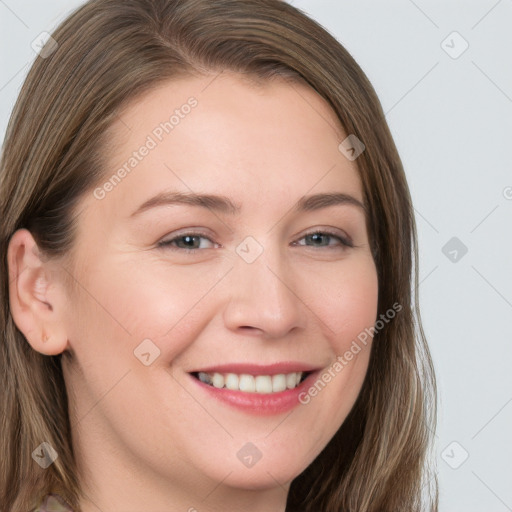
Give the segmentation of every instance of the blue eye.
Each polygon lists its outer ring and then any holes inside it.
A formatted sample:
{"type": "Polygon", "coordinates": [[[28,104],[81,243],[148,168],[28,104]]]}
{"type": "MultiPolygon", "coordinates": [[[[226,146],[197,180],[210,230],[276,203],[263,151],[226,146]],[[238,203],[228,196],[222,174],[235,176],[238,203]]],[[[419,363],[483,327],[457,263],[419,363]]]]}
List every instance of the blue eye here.
{"type": "Polygon", "coordinates": [[[331,248],[335,248],[340,246],[351,247],[355,246],[350,240],[340,236],[333,233],[322,231],[318,231],[307,234],[299,240],[306,240],[306,243],[296,243],[296,245],[308,245],[308,241],[312,243],[309,246],[321,248],[326,247],[331,248]],[[331,244],[332,241],[337,241],[338,243],[331,244]]]}
{"type": "Polygon", "coordinates": [[[212,248],[210,247],[206,247],[200,240],[205,240],[209,242],[213,245],[215,245],[210,239],[198,233],[187,233],[168,240],[164,240],[158,243],[158,247],[169,247],[176,250],[194,251],[199,249],[212,248]]]}
{"type": "MultiPolygon", "coordinates": [[[[213,248],[218,245],[209,238],[200,233],[191,233],[193,232],[180,235],[170,239],[160,241],[157,245],[161,248],[168,248],[172,250],[191,252],[199,250],[213,248]]],[[[333,249],[347,247],[355,247],[351,240],[330,232],[324,231],[316,231],[305,235],[299,241],[291,244],[297,246],[307,246],[317,248],[324,248],[333,249]],[[306,243],[300,243],[303,239],[306,243]]]]}

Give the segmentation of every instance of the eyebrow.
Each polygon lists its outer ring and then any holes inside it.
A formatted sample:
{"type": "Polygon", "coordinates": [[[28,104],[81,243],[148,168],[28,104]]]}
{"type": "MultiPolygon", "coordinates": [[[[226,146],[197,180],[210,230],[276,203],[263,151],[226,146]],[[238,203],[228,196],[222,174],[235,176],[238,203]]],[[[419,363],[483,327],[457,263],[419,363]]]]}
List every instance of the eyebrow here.
{"type": "MultiPolygon", "coordinates": [[[[205,208],[221,213],[233,215],[240,213],[242,208],[240,204],[234,202],[226,196],[210,194],[200,194],[189,192],[162,192],[144,202],[141,206],[131,214],[131,218],[150,209],[161,206],[184,205],[198,206],[205,208]]],[[[364,204],[353,196],[343,193],[320,193],[302,197],[299,199],[293,208],[297,212],[314,211],[332,206],[341,205],[345,205],[354,206],[361,209],[366,213],[366,208],[364,204]]]]}

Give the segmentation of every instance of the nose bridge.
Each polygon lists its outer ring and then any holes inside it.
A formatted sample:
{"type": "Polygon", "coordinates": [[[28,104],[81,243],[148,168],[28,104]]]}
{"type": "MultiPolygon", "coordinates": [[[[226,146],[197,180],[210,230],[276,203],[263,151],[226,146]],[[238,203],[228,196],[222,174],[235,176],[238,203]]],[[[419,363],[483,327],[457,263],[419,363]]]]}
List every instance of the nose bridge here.
{"type": "Polygon", "coordinates": [[[271,246],[270,242],[258,249],[254,240],[246,240],[246,246],[243,241],[237,248],[238,256],[235,260],[235,267],[232,273],[233,285],[229,303],[225,312],[225,323],[231,329],[236,329],[242,327],[250,327],[261,330],[270,337],[276,337],[283,336],[295,327],[303,327],[305,319],[303,305],[294,290],[290,268],[287,264],[285,252],[271,246]],[[251,258],[247,257],[252,252],[251,258]]]}

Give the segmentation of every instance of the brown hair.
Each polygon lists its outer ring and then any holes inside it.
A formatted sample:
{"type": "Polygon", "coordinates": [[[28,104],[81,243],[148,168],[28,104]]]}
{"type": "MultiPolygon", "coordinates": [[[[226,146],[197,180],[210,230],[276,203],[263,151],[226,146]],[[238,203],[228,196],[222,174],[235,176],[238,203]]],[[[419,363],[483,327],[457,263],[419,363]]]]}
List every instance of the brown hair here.
{"type": "Polygon", "coordinates": [[[104,171],[105,133],[122,106],[164,81],[182,76],[233,71],[262,80],[283,76],[305,82],[328,101],[346,131],[357,136],[367,148],[356,160],[368,210],[368,230],[379,279],[378,316],[399,303],[402,311],[375,335],[368,371],[356,404],[333,439],[311,465],[292,482],[286,510],[308,512],[354,511],[367,512],[437,510],[437,484],[435,475],[429,480],[428,452],[436,418],[436,390],[432,364],[420,321],[417,294],[410,292],[418,283],[416,232],[410,196],[403,169],[378,99],[368,79],[347,51],[324,29],[292,5],[276,0],[91,0],[73,14],[52,34],[58,45],[53,54],[37,58],[23,86],[8,126],[0,167],[1,268],[0,418],[2,435],[0,441],[0,501],[3,511],[23,511],[35,506],[37,499],[50,492],[58,492],[77,510],[81,493],[72,448],[65,387],[59,356],[45,356],[32,349],[14,323],[9,308],[6,252],[11,235],[19,228],[28,228],[47,257],[66,256],[73,247],[76,207],[82,197],[98,183],[104,171]],[[30,454],[45,439],[60,454],[57,460],[45,471],[35,464],[30,454]],[[426,498],[422,488],[433,488],[426,498]]]}

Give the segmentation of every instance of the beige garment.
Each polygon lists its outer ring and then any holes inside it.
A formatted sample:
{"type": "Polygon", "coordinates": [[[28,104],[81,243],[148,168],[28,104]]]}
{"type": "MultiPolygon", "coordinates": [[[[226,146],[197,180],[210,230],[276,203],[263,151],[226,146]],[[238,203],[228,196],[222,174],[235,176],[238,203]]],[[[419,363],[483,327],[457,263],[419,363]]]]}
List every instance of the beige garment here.
{"type": "Polygon", "coordinates": [[[65,502],[60,496],[53,494],[49,494],[43,498],[42,503],[39,507],[31,512],[74,512],[65,502]]]}

